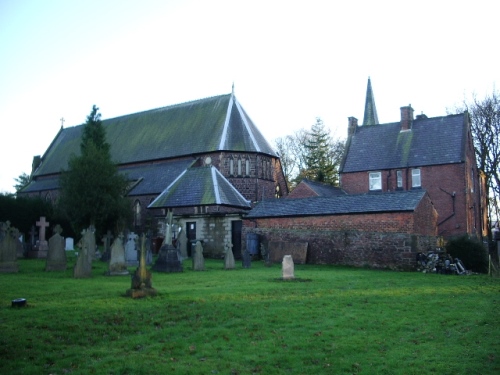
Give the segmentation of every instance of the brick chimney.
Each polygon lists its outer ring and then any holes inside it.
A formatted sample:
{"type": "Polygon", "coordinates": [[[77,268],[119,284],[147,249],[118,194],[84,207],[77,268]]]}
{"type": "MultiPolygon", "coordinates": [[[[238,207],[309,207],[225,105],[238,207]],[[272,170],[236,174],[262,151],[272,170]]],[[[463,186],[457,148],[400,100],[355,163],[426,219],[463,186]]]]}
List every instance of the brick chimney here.
{"type": "Polygon", "coordinates": [[[400,108],[401,112],[401,131],[410,130],[411,130],[412,126],[412,123],[414,119],[413,113],[414,115],[414,111],[411,105],[411,104],[407,106],[405,106],[400,108]]]}
{"type": "Polygon", "coordinates": [[[349,117],[348,120],[348,136],[350,136],[355,135],[358,124],[358,119],[354,117],[349,117]]]}

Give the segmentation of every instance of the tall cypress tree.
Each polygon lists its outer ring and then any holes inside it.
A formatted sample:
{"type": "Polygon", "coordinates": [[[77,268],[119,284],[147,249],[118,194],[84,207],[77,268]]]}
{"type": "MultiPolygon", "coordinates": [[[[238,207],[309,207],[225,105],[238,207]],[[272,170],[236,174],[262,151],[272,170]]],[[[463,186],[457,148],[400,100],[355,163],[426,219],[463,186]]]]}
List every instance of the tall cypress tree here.
{"type": "Polygon", "coordinates": [[[68,161],[69,170],[62,172],[60,180],[61,192],[59,203],[62,210],[68,217],[76,233],[92,224],[99,231],[104,232],[109,229],[122,230],[131,215],[131,209],[129,201],[125,196],[127,185],[127,181],[125,177],[118,173],[118,169],[111,159],[110,152],[110,146],[106,139],[106,133],[100,118],[99,109],[94,105],[90,114],[83,125],[80,149],[80,155],[73,154],[68,161]]]}

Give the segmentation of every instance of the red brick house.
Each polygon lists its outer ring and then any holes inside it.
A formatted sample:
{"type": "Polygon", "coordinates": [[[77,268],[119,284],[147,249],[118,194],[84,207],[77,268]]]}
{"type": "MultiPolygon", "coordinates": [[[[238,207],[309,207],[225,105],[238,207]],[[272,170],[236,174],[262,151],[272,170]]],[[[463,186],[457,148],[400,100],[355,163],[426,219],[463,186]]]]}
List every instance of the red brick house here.
{"type": "MultiPolygon", "coordinates": [[[[172,209],[175,223],[182,231],[179,238],[181,249],[190,255],[190,240],[199,239],[204,241],[204,253],[209,256],[220,256],[224,249],[224,241],[231,241],[236,255],[240,254],[242,215],[250,210],[255,201],[274,197],[277,191],[284,195],[288,193],[279,158],[232,93],[119,117],[102,121],[111,150],[112,160],[116,161],[119,171],[127,176],[130,182],[130,189],[128,193],[134,213],[134,222],[131,229],[139,233],[151,228],[155,235],[163,235],[161,225],[167,209],[172,209]]],[[[49,199],[57,199],[60,171],[67,168],[68,159],[72,153],[79,154],[80,139],[83,125],[61,129],[43,156],[34,158],[32,181],[20,194],[40,196],[49,199]]]]}
{"type": "Polygon", "coordinates": [[[401,107],[401,117],[399,121],[385,124],[379,124],[376,115],[370,81],[369,81],[364,123],[360,127],[356,118],[350,116],[348,124],[348,136],[344,158],[340,171],[341,188],[348,194],[370,193],[374,194],[397,191],[426,190],[438,214],[438,234],[445,237],[467,234],[481,237],[483,228],[481,200],[480,177],[477,167],[470,128],[470,119],[468,113],[430,118],[422,114],[415,117],[413,108],[409,106],[401,107]]]}

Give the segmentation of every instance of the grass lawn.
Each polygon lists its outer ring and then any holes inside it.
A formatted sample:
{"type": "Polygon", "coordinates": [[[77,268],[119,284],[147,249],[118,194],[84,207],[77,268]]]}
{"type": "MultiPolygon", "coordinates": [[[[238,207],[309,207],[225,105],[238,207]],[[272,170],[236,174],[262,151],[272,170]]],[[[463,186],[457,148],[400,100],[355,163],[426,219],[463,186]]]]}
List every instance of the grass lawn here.
{"type": "Polygon", "coordinates": [[[64,272],[44,272],[45,260],[20,259],[18,274],[0,274],[0,374],[328,374],[500,374],[500,280],[483,275],[459,276],[369,270],[330,266],[295,265],[296,281],[281,281],[281,265],[267,267],[260,262],[253,262],[251,269],[243,269],[240,262],[235,270],[223,270],[223,260],[206,260],[207,271],[192,271],[191,260],[184,261],[184,273],[153,273],[153,285],[159,296],[139,299],[124,296],[131,285],[130,276],[104,276],[108,264],[97,261],[93,263],[93,276],[88,279],[74,279],[72,269],[76,259],[70,253],[68,270],[64,272]],[[11,300],[23,297],[29,304],[23,308],[11,308],[11,300]]]}

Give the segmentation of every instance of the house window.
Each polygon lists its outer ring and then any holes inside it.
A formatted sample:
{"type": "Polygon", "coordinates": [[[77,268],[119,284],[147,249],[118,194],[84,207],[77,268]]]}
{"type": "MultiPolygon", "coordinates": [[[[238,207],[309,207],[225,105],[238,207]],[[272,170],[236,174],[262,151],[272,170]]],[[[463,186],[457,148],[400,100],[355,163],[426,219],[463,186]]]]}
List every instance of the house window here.
{"type": "Polygon", "coordinates": [[[370,172],[369,175],[369,190],[371,191],[378,190],[382,190],[382,183],[381,176],[381,172],[370,172]]]}
{"type": "Polygon", "coordinates": [[[242,162],[241,158],[238,158],[238,162],[237,166],[238,170],[238,176],[241,176],[242,174],[242,162]]]}
{"type": "Polygon", "coordinates": [[[229,161],[229,173],[232,177],[234,174],[234,159],[231,157],[229,161]]]}
{"type": "Polygon", "coordinates": [[[403,187],[403,177],[402,172],[403,171],[399,170],[397,172],[397,189],[402,189],[403,187]]]}
{"type": "Polygon", "coordinates": [[[421,186],[421,178],[420,169],[412,169],[412,188],[420,188],[421,186]]]}

